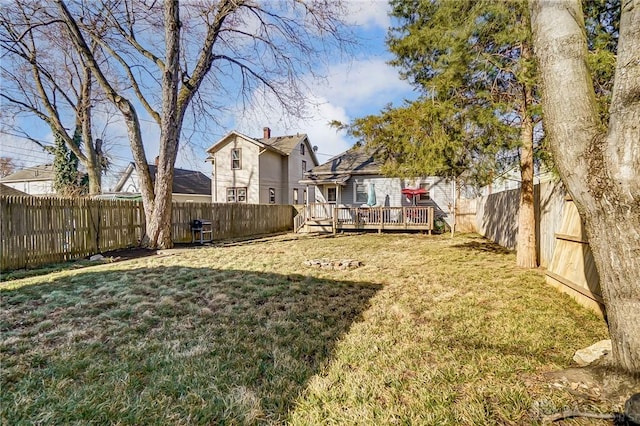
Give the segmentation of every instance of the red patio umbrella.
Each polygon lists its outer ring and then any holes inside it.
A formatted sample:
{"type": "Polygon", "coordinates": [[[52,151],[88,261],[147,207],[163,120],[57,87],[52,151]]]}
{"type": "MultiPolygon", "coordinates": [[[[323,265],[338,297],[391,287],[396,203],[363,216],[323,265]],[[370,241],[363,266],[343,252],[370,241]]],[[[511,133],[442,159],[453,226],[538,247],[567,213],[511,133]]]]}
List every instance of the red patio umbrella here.
{"type": "Polygon", "coordinates": [[[426,194],[429,192],[424,188],[404,188],[400,191],[403,195],[410,196],[412,200],[412,204],[416,205],[415,201],[415,197],[420,195],[422,194],[426,194]]]}

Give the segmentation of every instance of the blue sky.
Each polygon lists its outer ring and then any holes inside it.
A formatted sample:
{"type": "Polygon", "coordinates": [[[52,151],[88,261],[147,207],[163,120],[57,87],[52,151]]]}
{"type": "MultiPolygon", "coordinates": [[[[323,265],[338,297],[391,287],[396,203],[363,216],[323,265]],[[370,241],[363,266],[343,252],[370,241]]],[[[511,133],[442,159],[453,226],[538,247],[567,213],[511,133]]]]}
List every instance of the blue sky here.
{"type": "MultiPolygon", "coordinates": [[[[231,113],[222,120],[225,126],[210,126],[211,133],[191,131],[189,124],[185,124],[185,133],[192,134],[188,142],[182,143],[175,167],[199,170],[209,175],[211,171],[209,163],[205,163],[206,149],[231,130],[237,130],[250,136],[260,137],[263,127],[270,127],[273,136],[300,133],[307,133],[312,144],[318,146],[318,159],[322,162],[350,147],[355,142],[326,124],[333,119],[347,122],[357,117],[376,113],[389,103],[398,105],[405,99],[413,99],[417,95],[408,84],[400,79],[396,70],[385,63],[391,58],[384,43],[387,29],[391,23],[387,13],[389,4],[381,0],[350,0],[347,4],[350,11],[348,18],[360,43],[351,58],[338,58],[334,61],[329,61],[326,69],[320,71],[327,77],[321,81],[308,81],[309,90],[308,119],[298,120],[287,118],[280,109],[251,109],[238,113],[231,113]]],[[[100,122],[98,132],[103,129],[108,136],[109,152],[113,162],[112,170],[105,180],[105,190],[109,189],[115,181],[117,174],[123,170],[131,159],[123,124],[118,120],[111,118],[111,122],[105,127],[108,115],[101,108],[94,111],[96,124],[100,122]]],[[[0,155],[14,158],[19,165],[24,167],[51,162],[50,158],[37,145],[22,138],[9,135],[3,126],[1,135],[2,145],[0,155]]],[[[146,117],[142,116],[143,135],[148,159],[152,161],[158,152],[157,140],[159,133],[157,126],[146,117]]],[[[26,121],[31,136],[46,142],[53,142],[50,131],[35,119],[26,121]]],[[[258,100],[258,104],[266,104],[268,100],[258,100]]],[[[305,80],[309,76],[299,76],[305,80]]]]}

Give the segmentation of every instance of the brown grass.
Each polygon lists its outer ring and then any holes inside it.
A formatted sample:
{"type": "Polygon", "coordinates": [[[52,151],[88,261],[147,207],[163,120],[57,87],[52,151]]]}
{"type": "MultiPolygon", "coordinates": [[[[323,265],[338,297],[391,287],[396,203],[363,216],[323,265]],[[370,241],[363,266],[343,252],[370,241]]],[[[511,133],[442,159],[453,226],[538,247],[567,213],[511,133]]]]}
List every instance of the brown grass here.
{"type": "Polygon", "coordinates": [[[540,380],[542,373],[570,366],[573,352],[607,336],[604,322],[545,284],[540,271],[516,269],[514,255],[478,237],[364,234],[329,238],[277,238],[232,246],[172,251],[156,256],[3,282],[0,357],[2,366],[0,412],[3,423],[49,423],[296,424],[533,424],[542,416],[580,401],[582,409],[603,410],[620,409],[605,401],[585,402],[540,380]],[[365,265],[353,270],[318,269],[304,266],[305,259],[358,259],[365,265]]]}

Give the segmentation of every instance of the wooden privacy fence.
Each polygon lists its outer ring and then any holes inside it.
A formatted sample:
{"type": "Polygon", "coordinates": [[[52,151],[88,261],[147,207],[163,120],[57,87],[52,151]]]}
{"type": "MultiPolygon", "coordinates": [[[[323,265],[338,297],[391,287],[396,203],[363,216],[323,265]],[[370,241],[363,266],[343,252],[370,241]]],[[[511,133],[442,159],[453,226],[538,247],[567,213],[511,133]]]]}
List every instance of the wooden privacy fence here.
{"type": "Polygon", "coordinates": [[[141,203],[128,201],[23,197],[9,197],[1,196],[0,201],[0,227],[1,239],[0,250],[0,270],[21,268],[85,257],[101,252],[134,246],[141,240],[144,228],[144,215],[141,203]]]}
{"type": "MultiPolygon", "coordinates": [[[[546,281],[572,297],[598,314],[604,315],[604,306],[599,284],[599,277],[578,210],[571,200],[567,198],[565,190],[561,183],[545,182],[535,186],[534,199],[535,206],[537,251],[540,265],[546,269],[546,281]]],[[[509,249],[515,249],[518,228],[517,221],[520,190],[515,189],[496,193],[471,200],[462,200],[458,207],[466,214],[462,220],[465,231],[474,231],[509,249]]]]}
{"type": "Polygon", "coordinates": [[[293,229],[293,219],[295,211],[292,205],[245,204],[237,203],[173,203],[173,225],[172,234],[174,242],[191,242],[192,238],[190,225],[192,220],[199,219],[211,221],[213,239],[224,239],[287,231],[293,229]]]}
{"type": "MultiPolygon", "coordinates": [[[[142,203],[134,201],[20,197],[0,196],[0,270],[17,269],[80,258],[107,251],[138,246],[145,233],[145,219],[142,203]]],[[[173,203],[172,219],[173,223],[172,233],[174,242],[191,242],[191,221],[195,219],[211,220],[214,239],[223,239],[284,231],[292,229],[294,208],[287,205],[265,205],[186,203],[173,203]]]]}

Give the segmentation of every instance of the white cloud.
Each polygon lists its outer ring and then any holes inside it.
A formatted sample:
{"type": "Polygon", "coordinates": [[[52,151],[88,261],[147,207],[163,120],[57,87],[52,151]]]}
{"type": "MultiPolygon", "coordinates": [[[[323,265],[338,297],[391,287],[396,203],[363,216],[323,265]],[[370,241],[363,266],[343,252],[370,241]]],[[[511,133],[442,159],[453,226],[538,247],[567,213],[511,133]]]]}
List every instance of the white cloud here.
{"type": "Polygon", "coordinates": [[[389,103],[400,104],[404,98],[411,97],[412,91],[411,86],[400,79],[395,69],[386,64],[383,60],[364,60],[335,64],[325,73],[328,77],[320,82],[307,82],[308,90],[305,119],[295,119],[287,116],[282,108],[272,99],[254,93],[253,105],[248,109],[238,113],[236,121],[236,130],[253,137],[261,137],[263,127],[270,127],[273,135],[282,135],[300,133],[307,133],[312,144],[318,146],[319,162],[324,162],[331,156],[341,153],[353,145],[354,141],[341,132],[329,126],[330,121],[336,120],[346,123],[357,117],[376,113],[389,103]]]}
{"type": "Polygon", "coordinates": [[[325,81],[315,85],[315,93],[330,100],[334,104],[344,106],[352,113],[358,116],[377,112],[387,104],[391,102],[398,104],[405,97],[411,97],[412,87],[405,81],[400,79],[397,71],[381,59],[371,60],[365,60],[342,63],[334,65],[328,70],[328,76],[325,81]]]}
{"type": "Polygon", "coordinates": [[[350,0],[345,3],[348,13],[347,22],[351,24],[365,27],[376,26],[386,30],[390,25],[390,19],[388,15],[389,7],[388,2],[384,0],[350,0]]]}

